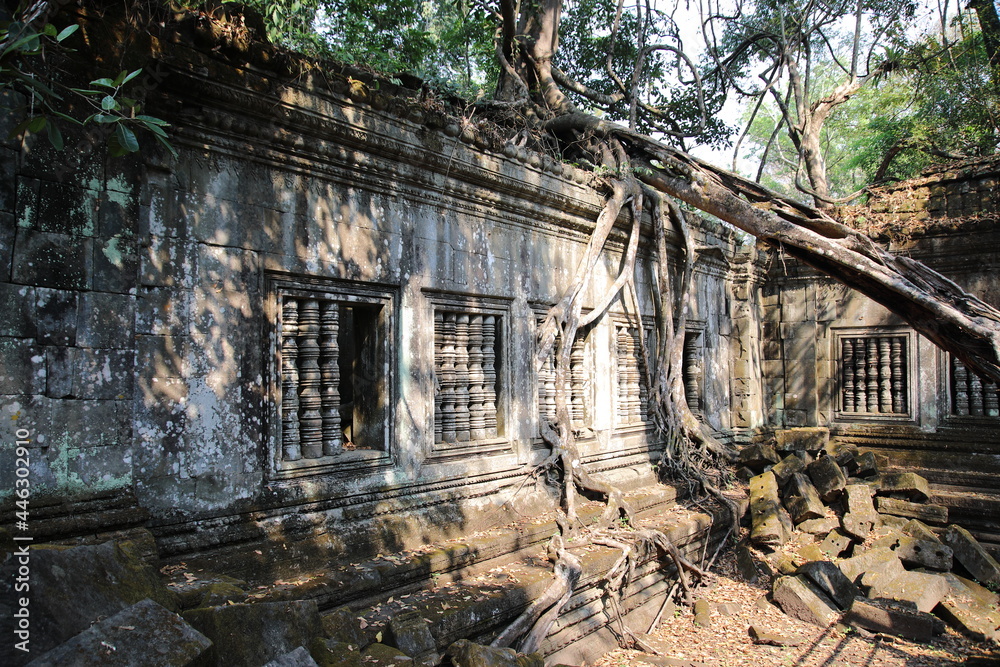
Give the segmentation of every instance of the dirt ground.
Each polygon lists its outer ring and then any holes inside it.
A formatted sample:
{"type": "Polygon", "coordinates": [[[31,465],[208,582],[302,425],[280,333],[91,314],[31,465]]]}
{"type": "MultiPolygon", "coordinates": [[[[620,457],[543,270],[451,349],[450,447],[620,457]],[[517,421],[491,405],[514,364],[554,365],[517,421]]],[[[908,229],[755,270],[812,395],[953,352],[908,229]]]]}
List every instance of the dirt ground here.
{"type": "MultiPolygon", "coordinates": [[[[694,623],[694,615],[690,607],[677,608],[673,614],[665,614],[660,626],[649,634],[641,637],[644,643],[657,653],[620,649],[613,651],[594,663],[594,667],[652,666],[687,667],[705,666],[718,667],[923,667],[962,665],[969,667],[1000,666],[1000,648],[995,644],[977,643],[949,629],[926,645],[895,637],[877,635],[840,626],[823,629],[791,618],[766,601],[769,582],[764,580],[752,585],[741,580],[735,567],[735,550],[728,550],[713,569],[716,575],[714,583],[699,591],[699,596],[710,601],[712,608],[709,627],[700,627],[694,623]],[[779,646],[755,643],[749,632],[751,626],[782,637],[785,645],[779,646]]],[[[632,628],[636,633],[647,628],[632,628]]]]}

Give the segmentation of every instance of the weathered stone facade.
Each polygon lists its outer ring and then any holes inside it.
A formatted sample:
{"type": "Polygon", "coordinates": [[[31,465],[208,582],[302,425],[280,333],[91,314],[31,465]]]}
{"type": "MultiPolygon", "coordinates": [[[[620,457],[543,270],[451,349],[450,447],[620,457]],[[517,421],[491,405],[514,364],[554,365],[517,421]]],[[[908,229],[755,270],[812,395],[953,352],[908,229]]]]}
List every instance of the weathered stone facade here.
{"type": "MultiPolygon", "coordinates": [[[[142,525],[154,530],[162,555],[181,557],[259,541],[262,562],[280,572],[300,554],[355,555],[397,549],[471,531],[506,501],[538,508],[553,502],[539,487],[520,488],[527,466],[546,455],[537,429],[553,380],[533,369],[534,333],[541,313],[559,298],[574,274],[603,201],[582,170],[515,147],[491,144],[488,134],[415,103],[419,91],[306,72],[294,79],[194,46],[178,36],[146,63],[149,111],[170,120],[179,159],[150,148],[137,157],[112,160],[99,149],[77,156],[55,153],[38,140],[20,153],[9,143],[4,154],[2,301],[10,314],[1,333],[4,507],[14,502],[14,442],[18,429],[29,430],[32,527],[39,539],[142,525]]],[[[698,244],[713,248],[699,261],[688,332],[689,385],[695,409],[727,438],[744,439],[764,423],[754,387],[752,286],[759,273],[731,230],[706,221],[698,228],[698,244]]],[[[645,416],[636,320],[619,304],[584,336],[574,357],[573,398],[586,465],[630,487],[649,481],[660,447],[645,416]]],[[[626,232],[624,218],[587,289],[591,305],[615,277],[626,232]]],[[[644,312],[651,313],[649,249],[642,249],[638,274],[644,312]]]]}

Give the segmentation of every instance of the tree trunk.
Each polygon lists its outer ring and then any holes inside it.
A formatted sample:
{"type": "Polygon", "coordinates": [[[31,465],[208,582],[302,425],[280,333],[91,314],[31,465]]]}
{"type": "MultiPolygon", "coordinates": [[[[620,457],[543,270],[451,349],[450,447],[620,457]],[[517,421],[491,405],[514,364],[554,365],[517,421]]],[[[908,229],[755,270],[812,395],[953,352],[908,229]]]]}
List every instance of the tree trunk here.
{"type": "Polygon", "coordinates": [[[992,82],[995,88],[1000,92],[1000,21],[994,0],[970,0],[968,7],[973,9],[976,13],[982,33],[987,56],[989,60],[992,82]]]}

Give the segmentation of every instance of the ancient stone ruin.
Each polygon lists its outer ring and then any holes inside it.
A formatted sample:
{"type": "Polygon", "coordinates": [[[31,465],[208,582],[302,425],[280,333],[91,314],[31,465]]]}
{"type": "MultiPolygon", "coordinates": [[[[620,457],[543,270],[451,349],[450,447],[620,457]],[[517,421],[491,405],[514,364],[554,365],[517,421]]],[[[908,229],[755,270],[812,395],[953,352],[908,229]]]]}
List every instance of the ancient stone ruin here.
{"type": "MultiPolygon", "coordinates": [[[[614,618],[644,630],[660,615],[677,579],[676,563],[651,547],[619,583],[623,608],[610,610],[603,579],[621,553],[609,545],[583,553],[580,585],[536,653],[528,657],[486,645],[545,590],[553,574],[543,548],[556,529],[554,488],[530,473],[549,454],[540,427],[555,415],[552,363],[533,364],[537,324],[570,282],[602,202],[587,171],[497,140],[488,127],[427,100],[427,91],[348,69],[322,73],[259,44],[248,44],[203,16],[190,14],[130,48],[129,63],[143,69],[147,108],[169,121],[177,158],[157,148],[115,160],[81,133],[62,154],[40,142],[0,146],[0,441],[5,639],[23,629],[26,652],[4,639],[3,664],[94,664],[160,655],[165,664],[502,665],[577,664],[619,643],[614,618]],[[21,566],[27,568],[31,591],[17,589],[21,566]]],[[[841,615],[867,629],[904,617],[918,639],[947,623],[989,641],[1000,624],[977,605],[996,605],[993,566],[1000,542],[999,392],[878,305],[716,221],[699,219],[696,231],[700,252],[684,345],[686,395],[690,409],[726,443],[742,447],[755,545],[774,550],[803,533],[824,538],[780,571],[773,597],[788,612],[826,623],[841,615]],[[879,558],[881,579],[863,582],[871,567],[847,562],[879,558]]],[[[573,425],[587,471],[624,489],[641,523],[665,532],[685,557],[703,563],[724,544],[724,508],[688,505],[689,488],[657,479],[662,444],[647,413],[639,334],[653,328],[618,301],[574,342],[569,387],[573,425]]],[[[873,227],[890,245],[931,265],[993,305],[1000,304],[996,222],[998,162],[987,161],[945,171],[877,196],[873,208],[851,214],[924,224],[873,227]]],[[[621,227],[611,237],[619,256],[597,266],[588,308],[614,279],[628,231],[621,227]]],[[[638,300],[651,313],[653,243],[639,248],[638,300]]],[[[83,82],[118,60],[110,46],[77,64],[83,82]]],[[[93,44],[114,44],[113,22],[81,18],[93,44]]]]}

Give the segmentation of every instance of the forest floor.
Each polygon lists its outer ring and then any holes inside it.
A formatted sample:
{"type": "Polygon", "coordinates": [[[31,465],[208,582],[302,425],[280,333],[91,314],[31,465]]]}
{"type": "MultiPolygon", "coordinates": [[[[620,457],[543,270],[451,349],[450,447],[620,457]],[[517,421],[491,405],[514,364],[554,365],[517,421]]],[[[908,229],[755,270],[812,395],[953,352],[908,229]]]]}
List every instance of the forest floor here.
{"type": "Polygon", "coordinates": [[[1000,666],[1000,648],[995,644],[975,642],[949,629],[929,643],[923,644],[892,636],[878,635],[837,625],[825,629],[805,623],[786,615],[767,600],[771,582],[763,575],[756,584],[747,583],[737,574],[735,549],[728,549],[713,568],[714,580],[696,594],[711,603],[710,624],[704,627],[696,625],[691,607],[677,607],[673,614],[665,614],[659,627],[640,639],[657,653],[635,650],[617,649],[598,660],[593,667],[701,667],[884,667],[1000,666]],[[751,626],[783,638],[783,646],[755,643],[749,631],[751,626]]]}

